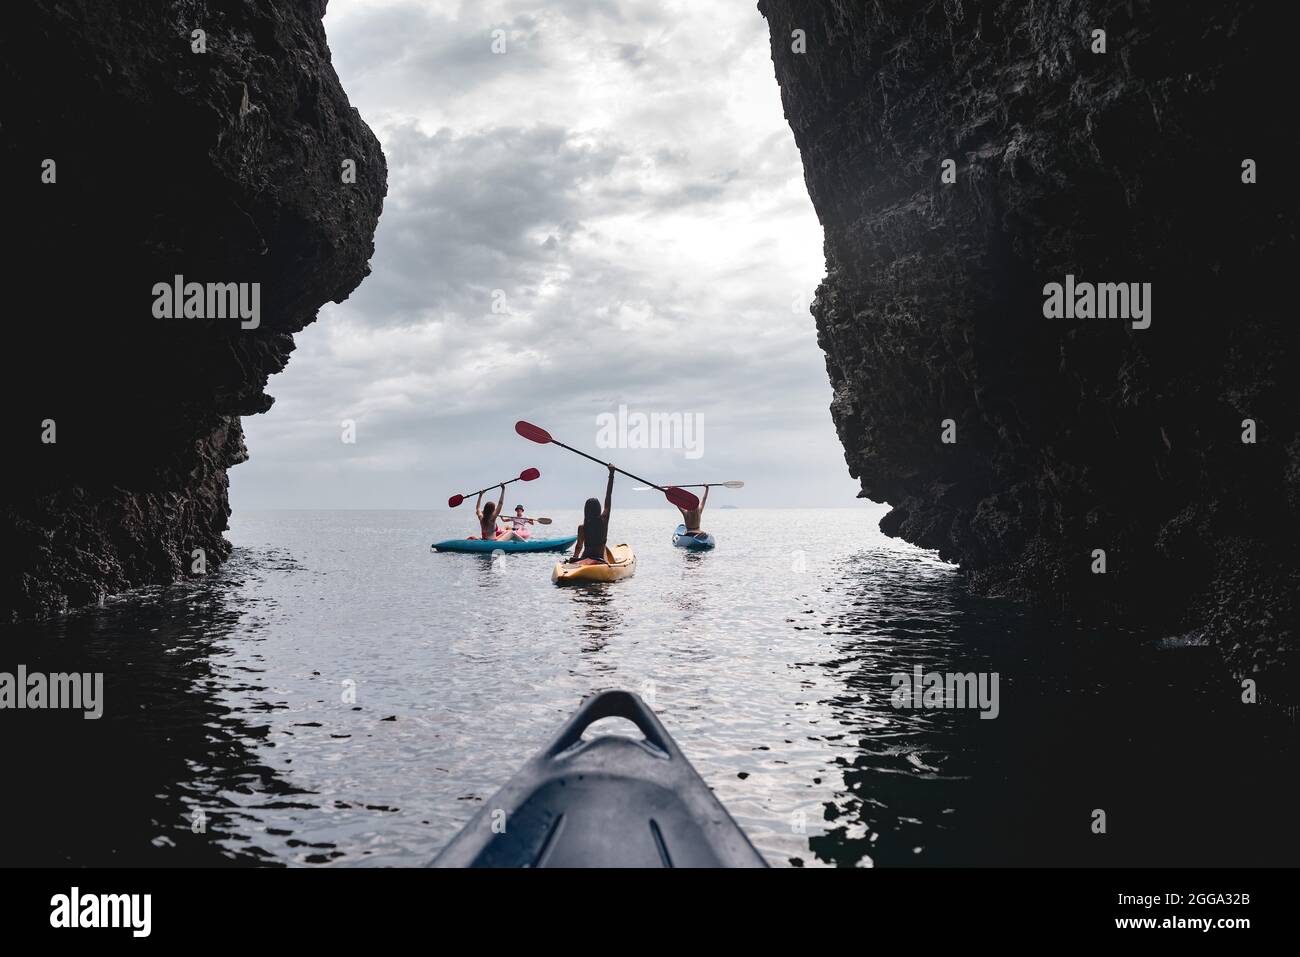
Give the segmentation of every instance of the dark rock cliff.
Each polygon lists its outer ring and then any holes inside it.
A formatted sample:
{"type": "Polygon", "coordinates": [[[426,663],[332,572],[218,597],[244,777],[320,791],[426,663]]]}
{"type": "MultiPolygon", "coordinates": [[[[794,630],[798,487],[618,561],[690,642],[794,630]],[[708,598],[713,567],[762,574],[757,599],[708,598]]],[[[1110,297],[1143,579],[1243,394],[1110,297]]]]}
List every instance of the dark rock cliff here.
{"type": "Polygon", "coordinates": [[[322,303],[345,299],[367,273],[386,186],[386,167],[377,140],[348,101],[333,70],[321,20],[326,2],[253,2],[246,0],[24,0],[7,8],[0,38],[0,161],[4,177],[7,248],[3,264],[6,321],[3,378],[5,449],[0,616],[16,618],[60,611],[135,585],[170,582],[194,572],[196,550],[202,550],[208,572],[227,556],[227,468],[246,459],[239,417],[268,410],[267,377],[286,366],[296,332],[313,321],[322,303]],[[156,318],[154,286],[180,275],[188,282],[259,284],[259,323],[232,318],[156,318]],[[356,162],[355,183],[342,181],[344,160],[356,162]],[[194,52],[194,30],[205,31],[206,52],[194,52]]]}
{"type": "Polygon", "coordinates": [[[834,391],[833,416],[862,495],[892,505],[881,528],[960,563],[981,590],[1205,635],[1241,673],[1270,669],[1279,695],[1296,652],[1300,499],[1300,408],[1295,387],[1300,341],[1291,289],[1297,256],[1296,125],[1285,117],[1296,86],[1289,32],[1269,3],[1040,2],[761,0],[785,112],[803,157],[807,186],[824,229],[827,275],[812,306],[834,391]],[[1069,275],[1086,282],[1151,283],[1151,326],[1142,330],[1121,319],[1045,319],[1044,287],[1069,275]],[[955,159],[956,183],[942,182],[943,160],[955,159]],[[1257,163],[1257,183],[1242,182],[1246,159],[1257,163]],[[1105,550],[1106,573],[1093,573],[1095,548],[1105,550]],[[1092,52],[1096,28],[1106,31],[1106,52],[1092,52]],[[1242,442],[1247,418],[1255,422],[1256,442],[1242,442]],[[956,443],[941,441],[947,419],[955,426],[956,443]]]}

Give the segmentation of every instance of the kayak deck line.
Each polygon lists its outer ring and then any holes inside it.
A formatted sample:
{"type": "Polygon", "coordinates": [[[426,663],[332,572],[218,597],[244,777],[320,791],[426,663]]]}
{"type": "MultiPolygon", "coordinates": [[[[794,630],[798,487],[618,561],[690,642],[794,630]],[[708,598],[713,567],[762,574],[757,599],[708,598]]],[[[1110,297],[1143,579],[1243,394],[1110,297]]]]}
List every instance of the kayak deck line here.
{"type": "Polygon", "coordinates": [[[436,552],[447,552],[488,554],[498,551],[509,553],[549,552],[560,551],[571,547],[576,541],[576,535],[561,538],[543,539],[528,539],[523,541],[505,540],[485,540],[477,538],[452,539],[434,543],[429,547],[436,552]]]}
{"type": "Polygon", "coordinates": [[[555,564],[552,573],[552,582],[558,585],[616,581],[630,577],[636,572],[636,558],[629,544],[624,543],[607,547],[605,553],[605,563],[581,564],[562,562],[555,564]]]}
{"type": "Polygon", "coordinates": [[[547,746],[522,766],[430,863],[433,868],[611,867],[682,868],[759,867],[769,866],[642,699],[630,691],[609,690],[586,699],[547,746]],[[582,734],[592,723],[607,717],[622,717],[637,725],[643,739],[604,735],[583,741],[582,734]]]}
{"type": "Polygon", "coordinates": [[[711,534],[703,532],[693,535],[688,535],[685,524],[679,524],[675,529],[672,540],[674,546],[696,551],[713,549],[716,545],[716,541],[711,534]]]}

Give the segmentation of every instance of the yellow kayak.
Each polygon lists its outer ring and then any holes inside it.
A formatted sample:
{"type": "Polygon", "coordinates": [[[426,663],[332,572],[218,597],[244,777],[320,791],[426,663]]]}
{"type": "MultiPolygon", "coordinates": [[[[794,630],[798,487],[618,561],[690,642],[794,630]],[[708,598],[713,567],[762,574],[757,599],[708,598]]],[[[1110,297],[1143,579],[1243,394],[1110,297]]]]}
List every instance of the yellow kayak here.
{"type": "Polygon", "coordinates": [[[636,560],[629,544],[620,544],[611,547],[607,547],[605,553],[607,564],[593,564],[583,565],[564,562],[555,565],[552,575],[552,581],[557,584],[565,584],[591,582],[611,582],[630,577],[635,572],[636,560]]]}

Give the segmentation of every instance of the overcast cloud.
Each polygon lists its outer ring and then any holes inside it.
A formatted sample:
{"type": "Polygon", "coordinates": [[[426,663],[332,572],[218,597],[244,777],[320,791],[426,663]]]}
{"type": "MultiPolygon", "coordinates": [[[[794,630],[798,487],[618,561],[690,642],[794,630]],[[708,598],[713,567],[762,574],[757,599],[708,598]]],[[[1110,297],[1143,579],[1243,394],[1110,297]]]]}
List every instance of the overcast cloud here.
{"type": "Polygon", "coordinates": [[[567,442],[663,483],[745,479],[737,505],[847,505],[856,495],[828,411],[831,393],[806,304],[823,273],[822,238],[773,76],[765,23],[750,0],[573,0],[543,3],[508,0],[331,0],[325,23],[337,70],[354,104],[379,136],[389,162],[389,192],[377,234],[373,273],[345,304],[329,306],[303,334],[287,369],[270,381],[276,404],[268,414],[244,419],[251,460],[231,471],[233,507],[439,508],[447,497],[537,466],[545,478],[527,488],[530,505],[575,507],[602,484],[600,469],[561,450],[533,445],[513,434],[514,420],[528,417],[567,442]],[[597,450],[597,416],[622,404],[631,410],[702,415],[704,456],[688,460],[685,450],[597,450]],[[356,420],[356,444],[340,441],[344,419],[356,420]],[[507,53],[492,53],[493,30],[505,30],[507,53]],[[506,310],[493,312],[495,289],[506,310]]]}

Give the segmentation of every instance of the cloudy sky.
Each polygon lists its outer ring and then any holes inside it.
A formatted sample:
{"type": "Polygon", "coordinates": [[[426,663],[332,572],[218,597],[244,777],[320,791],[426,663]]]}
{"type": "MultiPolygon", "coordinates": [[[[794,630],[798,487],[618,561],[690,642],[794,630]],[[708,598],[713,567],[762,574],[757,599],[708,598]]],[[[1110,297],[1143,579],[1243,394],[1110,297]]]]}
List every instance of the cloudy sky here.
{"type": "Polygon", "coordinates": [[[230,471],[234,508],[445,508],[445,498],[538,466],[544,478],[526,488],[531,506],[577,506],[604,483],[601,469],[560,449],[529,444],[512,431],[519,417],[541,424],[557,438],[662,483],[743,479],[748,486],[732,500],[741,505],[852,505],[855,494],[829,414],[830,390],[807,303],[824,270],[821,235],[773,75],[765,22],[750,0],[331,0],[325,26],[343,86],[382,142],[389,164],[389,192],[376,237],[373,273],[345,304],[328,306],[304,333],[286,371],[271,379],[272,411],[244,420],[252,460],[230,471]],[[702,428],[699,458],[682,449],[598,449],[598,417],[622,406],[633,412],[690,415],[702,428]],[[341,441],[344,419],[356,421],[356,443],[341,441]],[[493,53],[494,31],[504,31],[505,53],[493,53]]]}

